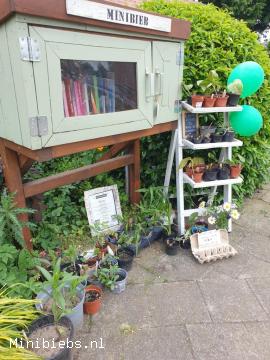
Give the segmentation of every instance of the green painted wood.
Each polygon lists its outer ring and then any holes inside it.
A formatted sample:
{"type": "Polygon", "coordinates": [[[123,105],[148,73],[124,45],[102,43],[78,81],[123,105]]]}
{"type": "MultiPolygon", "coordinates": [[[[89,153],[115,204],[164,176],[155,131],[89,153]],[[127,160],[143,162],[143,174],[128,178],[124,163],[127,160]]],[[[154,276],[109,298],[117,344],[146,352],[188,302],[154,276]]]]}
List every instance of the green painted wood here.
{"type": "Polygon", "coordinates": [[[2,25],[0,28],[0,77],[1,81],[0,92],[0,137],[2,137],[20,144],[22,141],[20,126],[17,107],[15,90],[14,86],[11,66],[6,33],[6,26],[2,25]]]}
{"type": "MultiPolygon", "coordinates": [[[[37,95],[39,103],[39,109],[43,109],[43,113],[51,120],[53,136],[58,133],[77,132],[76,137],[79,140],[99,137],[97,129],[102,128],[102,134],[112,135],[117,133],[115,125],[121,124],[121,132],[133,131],[136,122],[144,123],[144,128],[148,128],[153,125],[153,101],[146,102],[145,83],[145,75],[146,69],[151,69],[151,42],[147,41],[129,40],[96,35],[91,35],[44,28],[33,27],[30,31],[31,34],[43,42],[42,49],[46,47],[46,61],[42,59],[40,63],[33,64],[37,84],[43,84],[37,86],[37,95]],[[137,68],[138,104],[138,109],[112,113],[64,118],[60,59],[81,60],[106,61],[131,62],[136,63],[137,68]],[[85,129],[91,129],[91,133],[85,132],[85,129]],[[50,104],[46,101],[50,97],[50,104]],[[48,72],[48,80],[45,73],[48,72]]],[[[48,146],[55,140],[50,140],[46,145],[43,138],[43,145],[48,146]]]]}
{"type": "MultiPolygon", "coordinates": [[[[29,35],[27,23],[17,23],[13,17],[12,19],[8,21],[6,26],[7,32],[8,45],[10,56],[10,60],[12,68],[13,80],[14,81],[17,104],[19,116],[22,141],[22,145],[29,148],[36,149],[41,148],[41,139],[38,137],[31,137],[30,134],[29,118],[39,115],[38,111],[35,86],[35,82],[32,63],[28,61],[21,60],[20,53],[19,37],[27,36],[29,35]]],[[[11,126],[15,127],[13,120],[11,126]]]]}
{"type": "Polygon", "coordinates": [[[179,43],[153,41],[153,70],[155,74],[155,90],[156,94],[155,99],[155,114],[154,123],[157,124],[177,120],[177,114],[175,111],[175,100],[179,99],[180,87],[180,67],[178,62],[177,64],[177,57],[180,47],[179,43]],[[161,76],[157,74],[161,72],[161,76]]]}

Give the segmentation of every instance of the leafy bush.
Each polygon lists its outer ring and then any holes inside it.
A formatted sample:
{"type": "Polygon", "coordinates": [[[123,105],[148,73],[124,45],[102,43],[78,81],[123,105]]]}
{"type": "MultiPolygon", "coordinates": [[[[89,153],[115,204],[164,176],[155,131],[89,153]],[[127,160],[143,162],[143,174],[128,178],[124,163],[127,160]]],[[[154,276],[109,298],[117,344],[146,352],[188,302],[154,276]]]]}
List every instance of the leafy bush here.
{"type": "MultiPolygon", "coordinates": [[[[245,196],[251,196],[258,187],[268,179],[270,163],[269,145],[270,135],[270,125],[268,112],[270,107],[270,86],[269,82],[270,70],[270,60],[266,50],[257,40],[257,35],[249,30],[245,23],[234,19],[228,13],[217,8],[213,5],[208,5],[179,2],[168,2],[161,0],[147,1],[141,6],[146,10],[191,21],[192,25],[192,31],[190,39],[185,43],[185,55],[184,82],[188,84],[193,83],[196,91],[196,81],[206,77],[210,70],[215,69],[219,75],[220,79],[225,87],[229,72],[238,64],[245,61],[256,61],[263,67],[266,75],[264,85],[255,95],[249,98],[249,102],[261,112],[264,119],[263,129],[255,136],[243,139],[244,147],[234,150],[235,157],[238,153],[245,158],[245,165],[243,173],[245,180],[242,186],[234,186],[234,194],[238,200],[242,200],[245,196]]],[[[156,154],[164,153],[164,149],[168,149],[168,134],[159,136],[158,141],[152,137],[147,140],[148,149],[144,148],[143,152],[147,152],[148,164],[156,154]]],[[[163,179],[166,162],[162,157],[163,166],[152,175],[148,173],[154,185],[159,178],[163,179]]]]}

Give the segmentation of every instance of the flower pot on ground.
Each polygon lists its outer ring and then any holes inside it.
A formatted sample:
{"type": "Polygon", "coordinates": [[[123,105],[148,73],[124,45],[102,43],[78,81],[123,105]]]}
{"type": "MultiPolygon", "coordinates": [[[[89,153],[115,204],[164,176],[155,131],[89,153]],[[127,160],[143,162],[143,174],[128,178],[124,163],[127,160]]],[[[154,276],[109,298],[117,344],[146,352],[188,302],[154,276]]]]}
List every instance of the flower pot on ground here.
{"type": "Polygon", "coordinates": [[[239,79],[235,79],[232,83],[227,86],[228,94],[229,92],[229,98],[227,104],[227,106],[237,106],[241,95],[243,90],[243,84],[241,80],[239,79]]]}
{"type": "Polygon", "coordinates": [[[192,95],[191,98],[192,106],[195,108],[201,108],[203,104],[204,98],[204,96],[202,95],[192,95]]]}
{"type": "Polygon", "coordinates": [[[33,322],[29,327],[26,336],[27,334],[28,341],[33,341],[35,345],[38,338],[39,344],[45,343],[46,344],[53,344],[55,345],[48,348],[44,346],[35,347],[31,349],[34,353],[43,358],[51,360],[72,360],[72,348],[68,346],[68,340],[69,342],[73,341],[74,333],[74,328],[72,322],[66,317],[62,317],[56,323],[53,315],[47,315],[41,317],[33,322]]]}
{"type": "Polygon", "coordinates": [[[215,107],[226,107],[227,105],[228,100],[229,96],[228,95],[220,94],[215,96],[217,97],[216,98],[215,107]]]}
{"type": "Polygon", "coordinates": [[[213,95],[211,96],[205,96],[204,98],[203,107],[214,107],[215,105],[216,99],[213,95]]]}
{"type": "Polygon", "coordinates": [[[81,285],[84,280],[86,280],[86,276],[75,276],[69,273],[61,271],[60,266],[61,258],[59,258],[53,268],[52,274],[42,267],[37,267],[46,280],[43,284],[43,289],[37,296],[37,298],[42,300],[42,302],[36,306],[38,309],[43,310],[48,313],[53,313],[54,317],[57,321],[64,315],[70,318],[75,328],[80,328],[83,323],[83,313],[84,291],[84,287],[81,285]]]}
{"type": "Polygon", "coordinates": [[[223,139],[221,139],[225,142],[232,142],[234,141],[235,133],[233,130],[234,129],[228,128],[225,131],[224,136],[223,134],[223,139]]]}
{"type": "Polygon", "coordinates": [[[100,262],[99,264],[99,268],[108,268],[112,265],[117,265],[118,263],[118,258],[112,255],[108,254],[106,254],[100,262]]]}
{"type": "Polygon", "coordinates": [[[234,178],[238,178],[240,176],[242,169],[242,165],[240,164],[234,164],[230,166],[230,177],[234,179],[234,178]]]}
{"type": "Polygon", "coordinates": [[[172,256],[177,255],[180,249],[179,239],[176,239],[176,235],[170,235],[166,237],[165,242],[165,251],[167,255],[172,256]]]}
{"type": "Polygon", "coordinates": [[[116,294],[119,294],[126,290],[126,285],[128,274],[126,270],[124,269],[119,268],[117,272],[118,277],[115,283],[115,285],[113,289],[111,291],[116,294]]]}
{"type": "Polygon", "coordinates": [[[118,263],[119,267],[128,271],[131,269],[133,262],[134,256],[135,258],[136,252],[130,247],[123,247],[119,249],[118,249],[117,253],[118,259],[118,263]]]}
{"type": "Polygon", "coordinates": [[[102,294],[102,290],[98,287],[93,285],[90,285],[85,288],[85,298],[83,308],[85,314],[89,314],[93,315],[97,313],[100,309],[101,305],[102,294]]]}

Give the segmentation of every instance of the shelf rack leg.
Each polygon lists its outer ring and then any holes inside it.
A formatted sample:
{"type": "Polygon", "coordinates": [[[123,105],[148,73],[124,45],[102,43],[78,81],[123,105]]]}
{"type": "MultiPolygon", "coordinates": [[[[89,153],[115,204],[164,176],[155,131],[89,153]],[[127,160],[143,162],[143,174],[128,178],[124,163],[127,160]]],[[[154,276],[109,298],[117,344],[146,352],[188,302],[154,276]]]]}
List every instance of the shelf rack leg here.
{"type": "Polygon", "coordinates": [[[175,151],[177,142],[177,130],[174,130],[172,134],[171,139],[168,157],[166,171],[164,183],[164,193],[167,194],[168,194],[169,187],[170,183],[171,176],[173,164],[175,151]]]}
{"type": "MultiPolygon", "coordinates": [[[[231,205],[232,201],[232,185],[227,185],[225,186],[224,187],[224,202],[229,202],[231,205]]],[[[226,149],[226,157],[229,161],[230,160],[232,159],[232,149],[231,147],[226,149]]],[[[231,232],[232,230],[232,220],[230,219],[228,223],[228,231],[231,232]]]]}

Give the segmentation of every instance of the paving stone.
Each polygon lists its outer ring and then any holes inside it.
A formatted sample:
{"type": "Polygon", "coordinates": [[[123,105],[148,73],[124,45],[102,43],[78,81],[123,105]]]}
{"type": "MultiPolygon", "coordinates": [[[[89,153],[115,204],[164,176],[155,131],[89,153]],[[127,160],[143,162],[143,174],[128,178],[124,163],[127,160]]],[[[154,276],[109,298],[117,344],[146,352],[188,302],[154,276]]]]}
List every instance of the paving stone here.
{"type": "Polygon", "coordinates": [[[269,360],[270,358],[270,341],[269,343],[270,335],[270,323],[268,322],[252,323],[254,322],[248,322],[243,324],[245,326],[246,330],[249,335],[248,337],[251,344],[253,345],[255,354],[254,359],[265,360],[269,360]]]}
{"type": "Polygon", "coordinates": [[[260,353],[254,346],[255,345],[245,326],[241,323],[228,323],[226,324],[199,324],[187,325],[187,329],[193,349],[194,356],[196,360],[262,360],[260,353]]]}
{"type": "Polygon", "coordinates": [[[223,281],[213,280],[206,280],[198,283],[202,291],[212,319],[215,322],[259,321],[267,320],[268,317],[250,288],[249,287],[245,280],[236,280],[232,279],[223,281]]]}
{"type": "Polygon", "coordinates": [[[256,295],[265,310],[269,315],[270,313],[270,277],[268,278],[257,278],[249,279],[248,282],[250,286],[256,295]]]}

